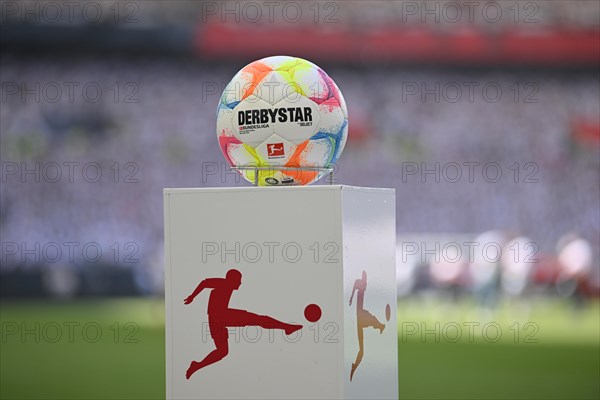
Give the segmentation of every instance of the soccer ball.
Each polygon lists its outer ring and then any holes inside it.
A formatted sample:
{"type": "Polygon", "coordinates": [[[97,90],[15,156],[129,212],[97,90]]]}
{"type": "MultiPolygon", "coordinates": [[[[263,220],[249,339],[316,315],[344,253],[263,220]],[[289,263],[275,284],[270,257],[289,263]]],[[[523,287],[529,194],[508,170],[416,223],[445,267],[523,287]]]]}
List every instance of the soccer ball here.
{"type": "Polygon", "coordinates": [[[236,167],[245,179],[260,186],[287,185],[307,185],[319,179],[329,172],[322,168],[332,168],[344,148],[348,129],[348,116],[345,102],[339,89],[330,77],[318,66],[301,58],[282,56],[273,56],[250,63],[235,75],[222,94],[217,111],[217,134],[222,152],[232,167],[236,167]]]}

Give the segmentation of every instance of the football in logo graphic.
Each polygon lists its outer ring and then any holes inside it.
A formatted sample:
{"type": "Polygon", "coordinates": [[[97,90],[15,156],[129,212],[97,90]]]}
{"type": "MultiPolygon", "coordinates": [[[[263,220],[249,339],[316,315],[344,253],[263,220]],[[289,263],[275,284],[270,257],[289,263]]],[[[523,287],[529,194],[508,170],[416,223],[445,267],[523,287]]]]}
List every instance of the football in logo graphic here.
{"type": "Polygon", "coordinates": [[[319,67],[304,59],[285,56],[274,56],[255,61],[238,72],[224,90],[217,109],[217,133],[221,149],[225,157],[233,167],[261,167],[256,178],[254,169],[243,169],[239,171],[249,182],[255,182],[255,177],[260,186],[279,184],[307,185],[321,178],[327,173],[313,168],[331,168],[341,154],[347,138],[348,126],[348,113],[342,94],[331,78],[319,67]]]}

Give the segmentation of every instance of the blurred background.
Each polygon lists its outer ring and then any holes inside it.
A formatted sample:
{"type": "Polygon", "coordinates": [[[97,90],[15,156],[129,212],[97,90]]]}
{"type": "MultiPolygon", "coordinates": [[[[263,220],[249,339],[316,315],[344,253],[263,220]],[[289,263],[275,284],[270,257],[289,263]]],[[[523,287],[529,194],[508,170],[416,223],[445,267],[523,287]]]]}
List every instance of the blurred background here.
{"type": "Polygon", "coordinates": [[[0,5],[1,157],[0,226],[1,248],[0,281],[0,398],[163,398],[164,394],[163,187],[248,186],[226,164],[216,141],[215,114],[221,91],[237,71],[254,59],[279,54],[304,57],[322,67],[341,88],[349,108],[350,137],[334,173],[336,183],[397,189],[397,281],[399,301],[399,380],[401,398],[600,398],[600,1],[346,1],[342,2],[134,1],[0,1],[0,5]]]}

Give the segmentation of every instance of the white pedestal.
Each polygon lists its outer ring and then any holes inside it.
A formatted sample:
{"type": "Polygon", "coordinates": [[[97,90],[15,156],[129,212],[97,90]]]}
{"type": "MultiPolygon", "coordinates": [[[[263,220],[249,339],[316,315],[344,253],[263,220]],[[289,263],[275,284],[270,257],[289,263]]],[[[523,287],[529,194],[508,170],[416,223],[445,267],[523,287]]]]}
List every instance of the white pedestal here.
{"type": "Polygon", "coordinates": [[[395,194],[393,189],[376,189],[341,186],[310,186],[306,187],[185,189],[164,189],[166,268],[166,345],[167,399],[254,398],[258,399],[313,398],[398,398],[395,256],[395,194]],[[210,354],[206,362],[186,380],[186,373],[192,361],[201,362],[210,354]],[[362,358],[350,380],[351,371],[359,353],[359,331],[363,342],[362,358]],[[319,316],[305,311],[309,304],[316,304],[322,313],[317,322],[309,322],[319,316]],[[189,305],[183,301],[206,279],[201,291],[189,305]],[[295,325],[303,326],[292,334],[295,325]],[[348,304],[354,289],[352,305],[348,304]]]}

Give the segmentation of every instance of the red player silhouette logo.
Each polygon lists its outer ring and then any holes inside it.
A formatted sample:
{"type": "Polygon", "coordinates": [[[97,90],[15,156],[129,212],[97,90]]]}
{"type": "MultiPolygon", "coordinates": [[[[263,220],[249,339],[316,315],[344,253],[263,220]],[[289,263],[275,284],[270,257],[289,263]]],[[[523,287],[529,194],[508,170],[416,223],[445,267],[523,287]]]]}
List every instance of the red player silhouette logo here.
{"type": "Polygon", "coordinates": [[[268,155],[269,157],[276,156],[284,156],[284,148],[283,143],[277,143],[273,144],[268,144],[267,147],[268,151],[268,155]]]}
{"type": "Polygon", "coordinates": [[[209,297],[207,310],[210,334],[215,344],[216,348],[200,362],[192,361],[186,373],[187,380],[198,370],[221,360],[228,354],[228,327],[258,326],[268,329],[280,329],[285,331],[286,335],[290,335],[303,327],[299,325],[285,323],[268,316],[260,315],[243,310],[229,308],[229,302],[233,291],[239,289],[242,279],[242,275],[237,269],[230,269],[226,274],[225,278],[205,278],[184,301],[184,304],[190,304],[203,289],[212,289],[209,297]]]}
{"type": "MultiPolygon", "coordinates": [[[[355,372],[363,358],[364,353],[363,330],[368,327],[379,329],[381,334],[385,328],[385,324],[381,323],[377,318],[368,311],[364,309],[364,297],[367,286],[367,275],[364,270],[362,273],[362,279],[355,280],[350,299],[348,304],[351,306],[355,291],[357,292],[356,304],[357,314],[357,330],[359,346],[359,350],[355,362],[352,364],[350,376],[350,381],[352,381],[355,372]]],[[[386,318],[389,322],[389,304],[386,307],[386,318]]]]}

